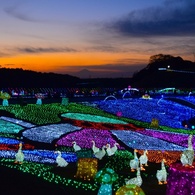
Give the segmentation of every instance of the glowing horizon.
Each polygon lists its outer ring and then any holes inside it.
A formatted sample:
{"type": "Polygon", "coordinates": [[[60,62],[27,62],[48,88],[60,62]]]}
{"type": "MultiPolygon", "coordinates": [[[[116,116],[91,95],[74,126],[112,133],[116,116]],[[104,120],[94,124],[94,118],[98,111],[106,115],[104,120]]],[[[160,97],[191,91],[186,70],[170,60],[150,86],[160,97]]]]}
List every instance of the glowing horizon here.
{"type": "Polygon", "coordinates": [[[0,34],[2,39],[0,47],[0,63],[1,67],[12,68],[19,68],[41,72],[47,72],[62,73],[77,72],[83,69],[87,69],[90,71],[102,73],[106,72],[123,74],[138,71],[147,66],[150,57],[159,54],[171,55],[175,57],[180,56],[185,60],[194,61],[195,28],[193,24],[194,19],[193,1],[180,1],[174,0],[170,2],[157,0],[148,0],[147,2],[144,0],[122,0],[120,4],[115,0],[109,0],[99,4],[99,0],[86,0],[82,3],[75,0],[68,1],[54,0],[49,1],[44,0],[40,1],[36,0],[32,1],[28,0],[12,0],[0,2],[2,9],[0,10],[1,24],[0,34]],[[177,15],[173,14],[177,11],[177,15]]]}

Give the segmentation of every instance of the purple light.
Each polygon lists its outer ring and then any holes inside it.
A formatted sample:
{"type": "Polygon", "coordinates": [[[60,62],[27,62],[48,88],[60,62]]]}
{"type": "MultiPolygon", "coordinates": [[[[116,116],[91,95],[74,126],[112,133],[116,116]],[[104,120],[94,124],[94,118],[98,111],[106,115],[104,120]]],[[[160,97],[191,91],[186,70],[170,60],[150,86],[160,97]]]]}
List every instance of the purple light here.
{"type": "Polygon", "coordinates": [[[169,170],[168,182],[167,186],[166,195],[194,195],[195,193],[195,168],[193,167],[185,167],[180,163],[174,163],[170,165],[169,170]]]}

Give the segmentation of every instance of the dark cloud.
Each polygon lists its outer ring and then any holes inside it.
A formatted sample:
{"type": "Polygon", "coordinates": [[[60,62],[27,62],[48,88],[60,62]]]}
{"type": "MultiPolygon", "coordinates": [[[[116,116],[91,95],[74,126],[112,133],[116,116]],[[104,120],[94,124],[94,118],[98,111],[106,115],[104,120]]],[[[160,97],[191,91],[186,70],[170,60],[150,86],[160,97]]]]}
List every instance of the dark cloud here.
{"type": "Polygon", "coordinates": [[[110,29],[120,34],[134,37],[138,37],[163,36],[194,36],[195,32],[195,0],[166,0],[161,7],[149,7],[145,9],[139,10],[135,10],[131,12],[125,17],[117,21],[107,24],[107,29],[110,29]]]}
{"type": "Polygon", "coordinates": [[[14,64],[4,64],[4,66],[9,67],[14,67],[16,65],[14,64]]]}
{"type": "Polygon", "coordinates": [[[102,45],[100,46],[96,46],[85,49],[88,51],[89,50],[90,51],[94,51],[107,52],[116,53],[124,51],[123,52],[125,51],[117,47],[114,47],[110,45],[102,45]]]}
{"type": "Polygon", "coordinates": [[[9,57],[12,55],[9,53],[4,52],[0,52],[0,58],[9,57]]]}
{"type": "Polygon", "coordinates": [[[26,53],[32,53],[30,54],[37,53],[51,53],[66,52],[64,53],[69,52],[67,53],[72,52],[76,52],[77,50],[70,48],[65,47],[67,48],[43,48],[37,47],[39,48],[31,47],[26,47],[24,48],[19,48],[15,49],[19,52],[26,53]]]}
{"type": "Polygon", "coordinates": [[[0,52],[0,58],[5,56],[6,54],[2,52],[0,52]]]}
{"type": "Polygon", "coordinates": [[[37,22],[40,21],[34,18],[29,15],[29,12],[25,13],[26,12],[20,12],[22,11],[17,8],[19,7],[18,4],[11,6],[4,9],[5,12],[9,15],[21,20],[26,21],[35,22],[37,22]]]}

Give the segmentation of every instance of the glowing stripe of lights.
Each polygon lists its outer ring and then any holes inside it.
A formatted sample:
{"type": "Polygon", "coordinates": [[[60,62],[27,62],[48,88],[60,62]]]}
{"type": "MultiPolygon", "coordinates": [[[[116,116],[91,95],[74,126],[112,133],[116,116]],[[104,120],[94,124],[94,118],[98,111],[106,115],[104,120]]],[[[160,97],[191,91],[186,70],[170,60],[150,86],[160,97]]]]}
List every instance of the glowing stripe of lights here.
{"type": "Polygon", "coordinates": [[[35,127],[27,130],[23,132],[23,136],[31,140],[46,143],[53,143],[51,142],[55,139],[57,139],[62,135],[68,133],[72,131],[78,130],[81,128],[79,127],[73,126],[69,124],[51,124],[53,125],[41,126],[35,127]]]}
{"type": "Polygon", "coordinates": [[[94,115],[88,114],[72,113],[67,113],[63,114],[60,116],[73,119],[77,119],[82,120],[93,122],[101,122],[105,123],[120,124],[126,124],[128,123],[121,120],[114,119],[101,116],[94,115]]]}
{"type": "MultiPolygon", "coordinates": [[[[56,162],[57,153],[56,155],[54,152],[55,151],[41,150],[23,150],[24,156],[24,161],[33,162],[42,163],[46,163],[55,164],[56,162]]],[[[70,163],[71,162],[77,162],[77,158],[76,154],[68,152],[62,152],[62,156],[66,161],[70,163]]],[[[3,158],[8,158],[15,159],[15,155],[17,151],[0,151],[0,157],[3,158]]]]}
{"type": "Polygon", "coordinates": [[[10,122],[0,119],[0,132],[2,133],[6,133],[10,134],[8,133],[16,134],[22,130],[23,130],[23,127],[20,126],[16,124],[14,124],[10,122]]]}
{"type": "MultiPolygon", "coordinates": [[[[139,131],[139,133],[145,135],[153,137],[167,141],[187,148],[188,146],[188,139],[189,135],[188,134],[184,134],[172,132],[170,132],[160,131],[147,129],[143,131],[139,131]]],[[[193,138],[192,141],[193,146],[195,147],[195,138],[193,138]]]]}
{"type": "Polygon", "coordinates": [[[0,119],[14,123],[20,125],[24,127],[30,128],[36,126],[30,123],[25,122],[21,120],[8,117],[2,116],[1,115],[0,119]]]}
{"type": "MultiPolygon", "coordinates": [[[[0,150],[18,150],[18,144],[0,144],[0,150]]],[[[29,144],[23,144],[23,149],[34,149],[34,146],[33,146],[29,144]]]]}
{"type": "Polygon", "coordinates": [[[108,144],[106,143],[110,143],[112,147],[116,142],[117,141],[113,139],[110,131],[104,130],[85,129],[84,129],[83,130],[66,135],[57,141],[57,144],[60,145],[72,147],[72,142],[75,141],[83,148],[92,148],[92,142],[90,141],[94,140],[96,144],[96,146],[101,148],[102,146],[108,144]]]}
{"type": "Polygon", "coordinates": [[[128,146],[132,148],[140,149],[157,150],[164,150],[177,151],[181,151],[185,149],[184,147],[162,140],[152,137],[135,132],[131,131],[113,131],[115,130],[111,131],[118,139],[122,141],[128,146]]]}
{"type": "Polygon", "coordinates": [[[9,138],[0,137],[0,144],[19,144],[20,142],[20,141],[15,139],[9,138]]]}
{"type": "MultiPolygon", "coordinates": [[[[147,153],[149,163],[150,162],[157,163],[161,163],[164,158],[166,161],[166,163],[165,164],[169,166],[171,164],[177,161],[180,161],[180,159],[182,151],[170,151],[164,150],[166,151],[160,150],[148,150],[148,155],[147,153]]],[[[141,156],[143,154],[144,150],[138,150],[138,152],[141,156]]]]}
{"type": "MultiPolygon", "coordinates": [[[[63,118],[63,120],[65,123],[69,123],[76,126],[84,128],[91,128],[99,130],[114,130],[112,129],[119,130],[142,130],[145,128],[143,128],[139,126],[139,127],[135,125],[130,123],[126,124],[122,124],[108,123],[106,121],[104,122],[105,121],[99,122],[92,122],[87,120],[87,114],[86,116],[86,120],[82,120],[80,119],[76,120],[76,119],[63,118]]],[[[101,117],[100,118],[101,120],[101,117]]]]}

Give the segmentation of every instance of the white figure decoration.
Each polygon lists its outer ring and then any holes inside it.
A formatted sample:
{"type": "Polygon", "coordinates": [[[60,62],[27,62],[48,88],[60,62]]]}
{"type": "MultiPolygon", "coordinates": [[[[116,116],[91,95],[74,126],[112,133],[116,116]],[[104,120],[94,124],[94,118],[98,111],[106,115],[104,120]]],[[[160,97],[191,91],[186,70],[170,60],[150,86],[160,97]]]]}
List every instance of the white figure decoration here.
{"type": "Polygon", "coordinates": [[[147,156],[148,152],[149,151],[145,150],[143,155],[141,155],[139,159],[140,163],[141,170],[145,171],[144,170],[146,169],[142,166],[145,165],[143,166],[148,166],[147,162],[148,164],[148,157],[147,156]]]}
{"type": "Polygon", "coordinates": [[[61,156],[61,152],[59,151],[54,152],[58,154],[58,156],[56,158],[56,162],[58,167],[66,167],[69,163],[61,156]]]}
{"type": "Polygon", "coordinates": [[[119,144],[117,143],[115,143],[113,147],[110,147],[110,144],[107,144],[106,147],[107,147],[106,151],[108,156],[110,156],[114,155],[118,148],[117,149],[117,144],[119,147],[119,144]]]}
{"type": "Polygon", "coordinates": [[[140,172],[140,168],[138,166],[137,171],[136,177],[132,178],[128,180],[127,178],[125,182],[127,186],[129,184],[134,184],[140,187],[141,186],[143,182],[140,172]]]}
{"type": "Polygon", "coordinates": [[[98,158],[99,160],[103,160],[101,159],[105,156],[106,152],[106,149],[105,151],[106,146],[102,146],[102,149],[101,149],[97,152],[94,154],[96,158],[98,158]]]}
{"type": "Polygon", "coordinates": [[[137,151],[138,150],[134,149],[134,159],[130,160],[130,165],[132,173],[133,172],[138,169],[139,165],[139,160],[137,156],[137,151]]]}
{"type": "Polygon", "coordinates": [[[24,155],[22,151],[22,143],[20,143],[19,146],[18,152],[16,153],[15,158],[15,162],[14,163],[22,164],[24,159],[24,155]]]}
{"type": "Polygon", "coordinates": [[[72,142],[74,151],[76,152],[82,149],[81,148],[79,145],[77,145],[76,141],[74,141],[72,142]]]}
{"type": "Polygon", "coordinates": [[[100,149],[97,147],[96,148],[95,141],[94,140],[90,141],[93,143],[92,147],[93,153],[95,153],[99,152],[100,149]]]}
{"type": "Polygon", "coordinates": [[[164,183],[165,184],[167,184],[167,172],[165,166],[164,162],[165,163],[166,162],[164,158],[161,163],[161,170],[157,170],[156,176],[158,180],[158,184],[161,185],[164,183]]]}
{"type": "Polygon", "coordinates": [[[194,151],[193,147],[192,142],[193,135],[189,135],[188,140],[188,147],[186,151],[185,149],[181,155],[181,156],[180,160],[183,166],[193,166],[194,156],[194,151]]]}

